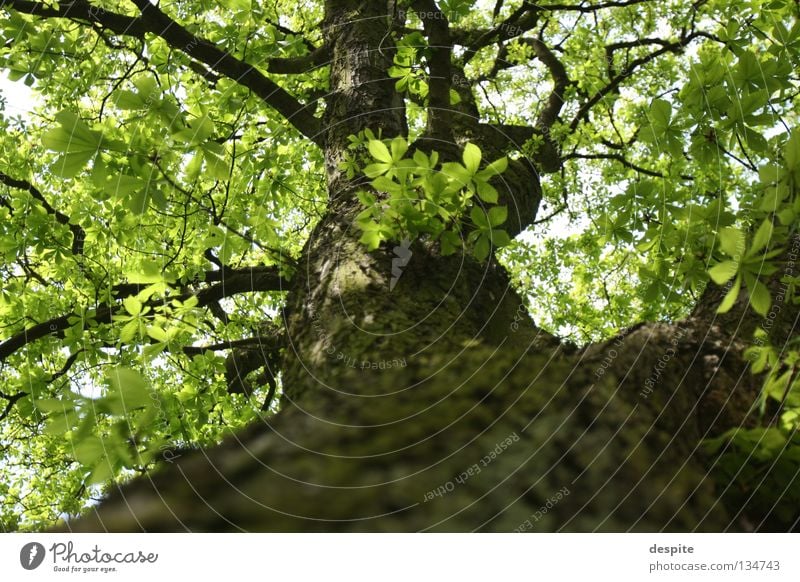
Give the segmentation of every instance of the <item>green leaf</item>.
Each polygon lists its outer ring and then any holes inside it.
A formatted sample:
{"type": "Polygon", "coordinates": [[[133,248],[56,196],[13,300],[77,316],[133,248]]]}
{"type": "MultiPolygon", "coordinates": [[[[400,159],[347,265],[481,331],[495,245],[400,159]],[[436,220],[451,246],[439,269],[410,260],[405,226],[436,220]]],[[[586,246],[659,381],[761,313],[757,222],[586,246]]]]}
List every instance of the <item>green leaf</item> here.
{"type": "Polygon", "coordinates": [[[152,203],[154,207],[162,211],[166,209],[168,202],[166,197],[160,188],[150,186],[145,192],[147,200],[143,204],[146,210],[148,203],[152,203]]]}
{"type": "Polygon", "coordinates": [[[416,150],[413,155],[413,160],[417,166],[416,170],[423,169],[429,169],[431,166],[430,161],[428,157],[425,153],[420,150],[416,150]]]}
{"type": "Polygon", "coordinates": [[[155,340],[159,342],[167,342],[169,338],[166,331],[162,328],[158,326],[154,325],[147,328],[147,332],[148,336],[155,340]]]}
{"type": "Polygon", "coordinates": [[[226,236],[224,240],[220,249],[219,258],[224,264],[229,264],[231,261],[235,248],[234,249],[233,238],[230,236],[226,236]]]}
{"type": "Polygon", "coordinates": [[[745,143],[750,150],[757,153],[765,152],[769,147],[766,139],[758,132],[748,127],[743,127],[742,132],[745,143]]]}
{"type": "Polygon", "coordinates": [[[389,164],[393,163],[392,157],[386,145],[381,140],[369,140],[368,149],[371,155],[377,160],[389,164]]]}
{"type": "Polygon", "coordinates": [[[371,178],[375,178],[382,175],[387,173],[391,168],[391,164],[385,163],[376,163],[368,165],[364,168],[364,173],[367,177],[371,178]]]}
{"type": "Polygon", "coordinates": [[[473,206],[470,212],[470,217],[473,223],[480,228],[488,229],[490,225],[488,221],[486,213],[478,206],[473,206]]]}
{"type": "Polygon", "coordinates": [[[485,202],[491,204],[497,204],[499,197],[499,195],[496,189],[487,182],[481,181],[477,181],[477,191],[480,198],[485,202]]]}
{"type": "Polygon", "coordinates": [[[151,359],[166,350],[169,344],[161,342],[147,345],[142,349],[143,358],[147,359],[151,359]]]}
{"type": "Polygon", "coordinates": [[[204,154],[204,158],[210,175],[217,180],[226,181],[228,180],[230,173],[230,169],[228,161],[211,150],[204,144],[203,150],[204,154]]]}
{"type": "Polygon", "coordinates": [[[769,94],[766,90],[758,90],[742,95],[740,95],[734,106],[739,108],[741,116],[744,117],[748,116],[756,111],[763,108],[768,104],[769,94]]]}
{"type": "Polygon", "coordinates": [[[366,230],[362,235],[359,240],[362,244],[366,245],[367,249],[371,251],[376,249],[379,247],[382,240],[379,230],[366,230]]]}
{"type": "Polygon", "coordinates": [[[760,210],[767,212],[774,212],[780,205],[790,192],[788,187],[784,184],[779,184],[774,186],[770,186],[765,189],[765,193],[759,206],[760,210]]]}
{"type": "Polygon", "coordinates": [[[73,113],[64,111],[55,116],[56,120],[60,123],[60,127],[55,128],[45,133],[41,140],[45,148],[58,152],[67,153],[95,153],[99,148],[101,141],[101,137],[98,133],[91,131],[79,117],[73,113]]]}
{"type": "Polygon", "coordinates": [[[94,150],[90,151],[67,153],[60,156],[55,160],[49,170],[57,176],[67,179],[75,177],[97,153],[94,150]]]}
{"type": "Polygon", "coordinates": [[[504,156],[492,162],[485,167],[479,174],[482,177],[488,178],[497,175],[502,174],[507,169],[508,163],[508,158],[504,156]]]}
{"type": "Polygon", "coordinates": [[[766,317],[771,306],[772,301],[770,293],[766,286],[755,277],[753,281],[748,283],[748,285],[750,292],[750,303],[754,311],[763,317],[766,317]]]}
{"type": "Polygon", "coordinates": [[[732,308],[738,298],[741,286],[741,275],[737,275],[736,279],[730,289],[725,296],[717,309],[717,313],[726,313],[732,308]]]}
{"type": "Polygon", "coordinates": [[[37,410],[44,412],[58,412],[65,413],[75,409],[75,403],[69,400],[64,400],[52,398],[36,399],[34,403],[37,410]]]}
{"type": "Polygon", "coordinates": [[[375,195],[369,192],[363,190],[356,193],[359,200],[364,206],[369,207],[373,206],[375,204],[377,199],[375,195]]]}
{"type": "Polygon", "coordinates": [[[185,177],[188,182],[192,183],[197,180],[202,169],[204,158],[202,151],[197,151],[185,168],[185,177]]]}
{"type": "Polygon", "coordinates": [[[86,467],[92,467],[101,459],[106,455],[106,448],[102,440],[98,437],[93,435],[89,435],[78,442],[74,447],[74,455],[76,460],[86,467]]]}
{"type": "Polygon", "coordinates": [[[447,230],[442,232],[440,240],[442,252],[443,255],[449,255],[454,253],[462,247],[462,241],[460,236],[455,232],[451,230],[447,230]]]}
{"type": "Polygon", "coordinates": [[[145,183],[142,179],[137,177],[120,174],[109,180],[105,185],[105,190],[113,196],[121,198],[127,198],[132,196],[138,191],[142,190],[146,187],[145,183]]]}
{"type": "Polygon", "coordinates": [[[16,82],[22,79],[28,75],[28,72],[24,70],[14,69],[9,69],[7,75],[8,73],[8,79],[13,82],[16,82]]]}
{"type": "Polygon", "coordinates": [[[59,412],[52,413],[48,418],[47,422],[44,429],[44,434],[55,435],[62,435],[76,427],[79,419],[77,412],[73,410],[70,410],[63,413],[59,412]]]}
{"type": "Polygon", "coordinates": [[[777,214],[778,217],[782,225],[787,226],[793,224],[797,218],[795,211],[791,208],[785,208],[777,214]]]}
{"type": "Polygon", "coordinates": [[[760,166],[758,171],[759,175],[759,179],[762,184],[767,185],[777,182],[781,177],[783,173],[782,167],[774,163],[767,163],[760,166]]]}
{"type": "Polygon", "coordinates": [[[192,139],[195,143],[200,143],[210,139],[214,132],[215,126],[213,121],[206,115],[205,115],[191,122],[191,126],[193,134],[192,139]]]}
{"type": "Polygon", "coordinates": [[[125,324],[120,332],[119,339],[121,343],[130,343],[136,336],[139,330],[139,322],[136,320],[132,320],[125,324]]]}
{"type": "Polygon", "coordinates": [[[773,231],[773,225],[770,219],[765,219],[759,227],[754,236],[750,248],[749,248],[746,256],[751,257],[766,247],[772,239],[773,231]]]}
{"type": "Polygon", "coordinates": [[[102,484],[110,480],[114,475],[114,471],[108,459],[102,459],[94,468],[86,481],[86,485],[97,485],[102,484]]]}
{"type": "MultiPolygon", "coordinates": [[[[766,384],[764,388],[764,393],[773,399],[778,402],[783,402],[785,393],[786,395],[787,393],[786,389],[789,388],[789,382],[793,379],[794,373],[794,369],[789,369],[779,376],[770,379],[766,384]]],[[[796,381],[794,385],[798,385],[796,381]]]]}
{"type": "Polygon", "coordinates": [[[506,206],[495,206],[490,209],[488,215],[489,225],[494,227],[503,224],[507,219],[508,212],[506,206]]]}
{"type": "Polygon", "coordinates": [[[511,240],[508,234],[505,230],[499,229],[491,229],[491,240],[492,244],[496,247],[501,247],[506,246],[510,244],[511,240]]]}
{"type": "Polygon", "coordinates": [[[466,187],[471,181],[472,176],[466,168],[460,164],[455,162],[447,162],[442,164],[442,173],[460,189],[466,187]]]}
{"type": "Polygon", "coordinates": [[[637,138],[641,141],[650,144],[658,144],[660,139],[660,134],[656,132],[653,126],[643,126],[637,134],[637,138]]]}
{"type": "Polygon", "coordinates": [[[165,279],[160,262],[151,259],[147,259],[142,262],[142,266],[141,270],[131,270],[124,272],[129,283],[138,284],[149,284],[163,282],[165,279]]]}
{"type": "Polygon", "coordinates": [[[407,151],[408,147],[406,140],[401,137],[395,137],[391,142],[391,159],[395,162],[399,161],[407,151]]]}
{"type": "Polygon", "coordinates": [[[370,183],[373,188],[379,192],[381,192],[393,194],[401,192],[403,188],[400,184],[385,176],[379,176],[370,183]]]}
{"type": "Polygon", "coordinates": [[[795,128],[792,132],[790,137],[787,141],[784,150],[784,160],[785,158],[787,168],[792,171],[796,170],[800,170],[800,128],[795,128]]]}
{"type": "Polygon", "coordinates": [[[740,264],[736,261],[731,260],[727,260],[716,264],[708,270],[709,275],[714,282],[719,285],[723,285],[733,277],[736,275],[740,264]]]}
{"type": "Polygon", "coordinates": [[[473,254],[476,259],[481,262],[485,260],[489,255],[491,249],[491,245],[488,236],[480,236],[477,240],[474,246],[473,250],[473,254]]]}
{"type": "Polygon", "coordinates": [[[123,301],[123,305],[128,313],[132,316],[137,316],[141,313],[142,307],[142,303],[134,296],[127,296],[123,301]]]}
{"type": "Polygon", "coordinates": [[[404,70],[399,67],[391,67],[388,72],[391,77],[399,77],[395,84],[395,91],[399,93],[405,92],[408,87],[410,75],[401,73],[404,70]]]}
{"type": "Polygon", "coordinates": [[[649,115],[650,123],[658,134],[663,134],[664,130],[669,126],[671,117],[672,106],[668,101],[661,99],[655,99],[651,104],[649,115]]]}
{"type": "Polygon", "coordinates": [[[706,439],[702,442],[702,446],[706,454],[710,455],[714,455],[723,445],[729,442],[729,436],[724,434],[717,437],[710,439],[706,439]]]}
{"type": "Polygon", "coordinates": [[[144,109],[146,106],[145,102],[138,93],[126,90],[119,90],[112,94],[111,100],[119,109],[126,110],[135,110],[144,109]]]}
{"type": "Polygon", "coordinates": [[[464,166],[470,174],[474,174],[478,171],[482,155],[480,149],[475,145],[471,143],[467,143],[464,149],[462,157],[463,158],[464,166]]]}
{"type": "Polygon", "coordinates": [[[137,90],[140,97],[143,101],[153,101],[158,96],[159,88],[157,83],[153,76],[148,74],[149,75],[142,75],[133,80],[133,83],[137,90]]]}
{"type": "Polygon", "coordinates": [[[124,411],[151,405],[153,403],[147,381],[136,371],[132,369],[123,367],[117,367],[110,371],[108,376],[108,380],[112,393],[110,396],[116,394],[124,405],[124,411]]]}
{"type": "Polygon", "coordinates": [[[149,207],[149,203],[150,199],[148,190],[143,188],[133,193],[131,197],[127,200],[126,206],[130,211],[136,215],[140,215],[146,212],[149,207]]]}
{"type": "Polygon", "coordinates": [[[729,256],[735,258],[740,258],[744,253],[746,242],[746,238],[744,233],[736,227],[727,227],[720,230],[719,235],[720,247],[723,252],[729,256]]]}
{"type": "Polygon", "coordinates": [[[249,11],[251,8],[251,0],[219,0],[221,5],[230,10],[237,12],[249,11]]]}

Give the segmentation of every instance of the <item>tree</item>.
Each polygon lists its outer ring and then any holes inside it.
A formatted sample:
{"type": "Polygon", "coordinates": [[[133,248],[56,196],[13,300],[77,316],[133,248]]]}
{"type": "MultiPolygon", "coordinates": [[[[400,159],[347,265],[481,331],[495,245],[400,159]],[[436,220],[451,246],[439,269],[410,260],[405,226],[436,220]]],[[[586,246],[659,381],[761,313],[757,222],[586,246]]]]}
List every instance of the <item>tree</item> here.
{"type": "Polygon", "coordinates": [[[446,0],[262,2],[249,0],[3,2],[3,68],[37,90],[46,102],[30,120],[2,118],[1,191],[3,286],[1,300],[3,529],[38,529],[99,500],[88,513],[61,526],[75,530],[760,530],[795,530],[799,519],[797,285],[800,143],[797,123],[800,10],[792,0],[551,2],[446,0]]]}

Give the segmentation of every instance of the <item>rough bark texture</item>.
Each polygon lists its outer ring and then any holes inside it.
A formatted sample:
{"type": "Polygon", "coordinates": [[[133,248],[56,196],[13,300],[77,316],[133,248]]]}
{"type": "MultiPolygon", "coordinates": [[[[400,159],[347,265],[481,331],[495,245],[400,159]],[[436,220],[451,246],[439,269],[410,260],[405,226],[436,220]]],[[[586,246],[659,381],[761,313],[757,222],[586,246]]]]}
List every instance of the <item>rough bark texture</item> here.
{"type": "MultiPolygon", "coordinates": [[[[69,526],[74,530],[235,530],[320,531],[515,530],[529,519],[535,531],[719,530],[747,528],[744,522],[733,522],[717,498],[696,445],[715,423],[706,410],[707,400],[717,398],[711,379],[718,372],[709,365],[708,355],[718,353],[724,337],[699,339],[695,332],[667,325],[650,325],[602,345],[574,352],[521,339],[510,331],[498,347],[478,346],[435,351],[409,360],[407,367],[373,371],[331,365],[324,378],[329,388],[316,387],[314,394],[288,405],[276,418],[231,438],[219,448],[191,453],[151,480],[141,479],[121,490],[85,518],[69,526]],[[532,517],[560,491],[569,493],[534,521],[532,517]],[[660,371],[652,392],[644,395],[642,387],[660,371]],[[667,353],[672,354],[664,368],[658,362],[667,353]]],[[[734,351],[727,352],[726,376],[734,376],[741,362],[734,351]]],[[[744,412],[733,401],[726,413],[739,422],[744,412]]],[[[752,398],[752,387],[742,381],[735,389],[752,398]]]]}
{"type": "MultiPolygon", "coordinates": [[[[353,194],[358,186],[339,172],[347,136],[365,127],[391,135],[404,133],[402,104],[385,72],[391,62],[390,30],[399,23],[394,2],[327,1],[325,38],[332,49],[331,92],[326,111],[324,141],[331,201],[329,212],[309,239],[284,312],[288,343],[283,356],[284,407],[279,414],[211,450],[184,453],[174,465],[116,491],[87,516],[66,526],[71,530],[428,531],[512,530],[553,531],[743,530],[765,517],[731,512],[721,503],[698,445],[701,439],[742,424],[759,388],[747,370],[736,328],[713,318],[717,297],[709,290],[690,319],[673,325],[644,324],[611,341],[576,350],[534,327],[502,268],[490,262],[483,266],[467,256],[440,257],[434,246],[412,240],[410,260],[396,273],[392,264],[398,256],[391,246],[369,254],[359,242],[352,221],[358,209],[353,194]]],[[[512,214],[512,233],[531,223],[540,199],[538,176],[531,162],[523,159],[511,166],[502,189],[512,214]]],[[[452,126],[452,150],[482,132],[466,101],[452,126]]],[[[491,138],[479,143],[487,160],[500,157],[507,142],[491,138]]],[[[782,334],[794,334],[796,308],[782,313],[782,334]]],[[[729,317],[752,323],[741,301],[729,317]]]]}

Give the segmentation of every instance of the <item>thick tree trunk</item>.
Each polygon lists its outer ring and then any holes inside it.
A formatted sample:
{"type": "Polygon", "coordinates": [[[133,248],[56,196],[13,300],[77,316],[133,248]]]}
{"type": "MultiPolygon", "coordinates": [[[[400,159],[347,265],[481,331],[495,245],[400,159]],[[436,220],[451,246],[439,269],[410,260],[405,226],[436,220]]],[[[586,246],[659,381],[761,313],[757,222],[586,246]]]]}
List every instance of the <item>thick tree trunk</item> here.
{"type": "MultiPolygon", "coordinates": [[[[492,262],[482,265],[467,256],[443,257],[422,241],[369,253],[359,242],[352,218],[359,209],[353,195],[358,186],[338,171],[348,135],[366,126],[390,135],[404,133],[402,106],[385,72],[391,62],[390,29],[396,25],[393,3],[328,0],[325,35],[333,50],[325,139],[331,209],[309,239],[284,312],[288,342],[283,361],[284,407],[278,415],[211,450],[187,453],[162,472],[115,492],[88,516],[67,526],[75,531],[112,530],[402,531],[433,530],[622,531],[747,529],[760,518],[730,512],[719,500],[698,446],[701,439],[742,423],[757,393],[733,330],[713,325],[714,296],[709,292],[692,317],[675,325],[642,325],[611,341],[577,351],[534,327],[502,268],[492,262]]],[[[520,161],[510,169],[504,193],[515,217],[512,232],[531,222],[539,201],[538,177],[531,167],[520,161]]],[[[478,136],[477,125],[460,119],[454,143],[478,136]]],[[[486,160],[500,157],[499,145],[481,142],[486,160]]]]}
{"type": "MultiPolygon", "coordinates": [[[[462,347],[473,340],[498,345],[511,323],[523,313],[520,300],[509,286],[503,270],[494,265],[482,266],[468,256],[438,257],[434,245],[416,241],[370,253],[358,241],[361,234],[354,224],[354,217],[362,209],[354,194],[364,187],[362,179],[348,180],[338,166],[345,156],[349,136],[367,127],[388,137],[405,133],[404,103],[386,73],[393,61],[392,31],[404,22],[404,16],[397,12],[396,2],[360,2],[356,0],[330,0],[326,6],[326,42],[332,49],[330,81],[331,91],[326,112],[325,150],[330,198],[329,212],[308,241],[285,315],[289,341],[283,369],[287,398],[295,398],[307,388],[330,387],[329,380],[340,367],[378,367],[406,363],[427,353],[462,347]]],[[[515,161],[504,178],[503,198],[510,208],[512,236],[532,221],[540,198],[538,178],[532,165],[515,161]]],[[[443,158],[460,155],[457,140],[467,140],[471,128],[477,128],[477,118],[465,112],[447,135],[428,133],[443,158]]],[[[485,159],[493,160],[504,155],[494,144],[483,144],[485,159]]]]}
{"type": "Polygon", "coordinates": [[[151,480],[142,479],[115,493],[89,516],[70,526],[73,530],[184,530],[373,531],[444,530],[625,531],[746,529],[746,521],[733,521],[715,494],[697,447],[702,436],[713,433],[717,422],[738,425],[754,395],[751,384],[735,381],[745,370],[737,349],[726,348],[729,337],[705,335],[688,321],[679,326],[647,325],[605,344],[574,352],[524,339],[508,328],[498,345],[450,345],[407,358],[405,366],[373,370],[330,361],[315,391],[289,404],[277,417],[229,440],[219,448],[189,454],[151,480]]]}

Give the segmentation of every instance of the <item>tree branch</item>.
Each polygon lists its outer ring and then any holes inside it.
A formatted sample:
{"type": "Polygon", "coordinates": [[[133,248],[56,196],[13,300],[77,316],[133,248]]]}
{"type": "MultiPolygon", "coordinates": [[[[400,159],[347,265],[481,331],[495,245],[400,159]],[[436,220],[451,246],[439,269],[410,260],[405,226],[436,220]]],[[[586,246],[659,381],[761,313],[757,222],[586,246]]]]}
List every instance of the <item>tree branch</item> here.
{"type": "Polygon", "coordinates": [[[42,204],[48,214],[52,215],[59,224],[68,226],[73,235],[72,253],[77,256],[83,254],[84,242],[86,237],[85,232],[81,226],[70,223],[70,218],[66,215],[53,208],[39,190],[31,183],[27,181],[15,179],[0,171],[0,183],[4,184],[9,187],[29,192],[32,196],[42,204]]]}
{"type": "Polygon", "coordinates": [[[252,66],[236,58],[205,39],[196,36],[168,16],[148,0],[131,0],[142,12],[141,17],[149,31],[163,39],[171,46],[184,52],[191,57],[206,64],[210,68],[216,72],[232,79],[250,89],[264,101],[279,112],[297,129],[308,138],[319,144],[321,139],[319,121],[299,102],[287,92],[252,66]]]}
{"type": "MultiPolygon", "coordinates": [[[[553,88],[533,127],[495,124],[484,127],[507,137],[513,142],[519,145],[523,144],[536,135],[541,135],[545,142],[538,153],[531,157],[536,162],[539,170],[545,172],[555,172],[561,167],[561,161],[559,151],[550,134],[551,127],[558,119],[564,103],[566,89],[571,83],[564,65],[541,39],[535,38],[519,38],[519,42],[532,47],[535,55],[547,68],[553,80],[553,88]]],[[[509,67],[499,63],[507,51],[507,46],[503,43],[499,49],[499,54],[490,74],[492,76],[501,69],[509,67]]]]}
{"type": "Polygon", "coordinates": [[[535,136],[542,136],[544,142],[537,152],[529,153],[528,157],[535,163],[537,171],[543,173],[552,173],[558,171],[561,166],[561,157],[554,144],[547,134],[537,127],[531,126],[504,124],[479,124],[478,128],[482,140],[493,147],[503,151],[515,150],[521,151],[525,143],[535,136]]]}
{"type": "Polygon", "coordinates": [[[278,74],[302,74],[327,63],[330,57],[330,50],[326,47],[321,47],[303,56],[288,58],[273,58],[268,61],[267,72],[278,74]]]}
{"type": "Polygon", "coordinates": [[[554,85],[544,108],[540,113],[536,125],[549,137],[549,130],[557,119],[564,103],[565,92],[570,83],[565,67],[545,43],[538,39],[526,40],[532,47],[536,56],[548,69],[553,80],[554,85]]]}
{"type": "Polygon", "coordinates": [[[204,346],[186,346],[181,349],[186,355],[196,355],[205,353],[207,351],[223,351],[238,348],[251,348],[255,349],[264,345],[265,341],[263,337],[252,337],[235,340],[232,340],[204,346]]]}
{"type": "Polygon", "coordinates": [[[600,159],[613,160],[618,162],[622,165],[637,172],[654,177],[665,177],[661,173],[638,166],[629,161],[620,154],[602,153],[593,154],[571,153],[563,157],[564,161],[575,159],[600,160],[600,159]]]}
{"type": "Polygon", "coordinates": [[[615,42],[605,46],[606,58],[609,78],[614,78],[617,74],[614,64],[614,53],[619,50],[643,47],[649,45],[657,45],[663,47],[670,45],[668,41],[658,38],[641,38],[636,40],[615,42]]]}
{"type": "Polygon", "coordinates": [[[311,41],[306,38],[306,33],[293,30],[283,25],[279,22],[271,19],[266,19],[265,22],[273,27],[285,36],[299,36],[304,45],[305,45],[311,53],[318,49],[311,41]]]}
{"type": "Polygon", "coordinates": [[[497,41],[502,41],[517,37],[530,30],[536,26],[538,21],[538,7],[524,1],[523,4],[501,23],[490,29],[457,29],[452,32],[453,42],[468,49],[463,59],[465,64],[481,49],[497,41]]]}
{"type": "MultiPolygon", "coordinates": [[[[535,55],[549,70],[555,84],[554,91],[558,91],[561,100],[558,109],[563,105],[563,93],[570,82],[565,67],[552,51],[541,39],[525,37],[516,39],[519,43],[533,48],[535,55]]],[[[503,70],[518,66],[520,64],[507,61],[508,53],[508,44],[500,44],[497,55],[490,71],[477,77],[476,80],[481,81],[495,78],[497,73],[503,70]]]]}
{"type": "Polygon", "coordinates": [[[593,107],[608,94],[617,89],[622,82],[636,71],[640,67],[654,60],[665,53],[671,52],[675,53],[680,51],[696,38],[703,36],[702,33],[694,32],[683,37],[675,42],[669,42],[665,44],[659,49],[647,55],[634,60],[614,77],[610,81],[608,84],[599,90],[581,106],[570,124],[570,130],[574,131],[582,121],[586,118],[593,107]]]}
{"type": "Polygon", "coordinates": [[[277,365],[276,359],[279,352],[286,342],[286,338],[282,329],[276,326],[271,326],[263,336],[238,341],[243,346],[234,348],[227,357],[225,363],[225,376],[228,383],[228,390],[230,394],[243,393],[249,396],[253,391],[253,386],[247,378],[249,374],[257,370],[264,369],[258,380],[260,384],[267,383],[271,386],[266,405],[271,401],[276,387],[275,374],[272,369],[277,365]]]}
{"type": "Polygon", "coordinates": [[[71,2],[60,3],[57,7],[46,5],[40,2],[34,2],[22,0],[0,0],[0,8],[12,9],[21,13],[47,18],[66,18],[72,20],[79,20],[93,24],[109,30],[117,34],[142,38],[148,30],[141,18],[131,17],[111,12],[99,7],[92,5],[84,0],[75,0],[71,2]]]}
{"type": "Polygon", "coordinates": [[[595,4],[582,2],[578,5],[564,4],[536,5],[536,8],[545,11],[570,11],[586,13],[596,12],[605,9],[627,7],[647,2],[653,0],[628,0],[626,1],[612,1],[604,3],[595,4]]]}
{"type": "Polygon", "coordinates": [[[63,376],[68,372],[77,360],[80,355],[85,349],[80,349],[70,355],[62,367],[62,368],[52,375],[49,381],[51,383],[63,376]]]}
{"type": "MultiPolygon", "coordinates": [[[[195,295],[198,300],[197,307],[204,307],[215,301],[241,293],[285,290],[287,283],[275,267],[261,267],[259,268],[227,271],[218,283],[196,292],[186,291],[176,298],[183,302],[195,295]]],[[[71,326],[70,319],[76,318],[90,318],[99,322],[111,323],[113,314],[118,310],[118,306],[105,304],[97,308],[94,312],[83,315],[75,312],[57,317],[35,325],[13,336],[0,344],[0,362],[4,361],[18,350],[35,341],[50,335],[60,334],[71,326]]],[[[163,301],[151,300],[145,304],[151,307],[159,306],[163,301]]]]}
{"type": "Polygon", "coordinates": [[[431,135],[446,136],[452,126],[449,122],[451,109],[450,104],[452,42],[450,37],[449,24],[445,15],[439,9],[433,0],[415,0],[413,4],[415,10],[422,21],[425,33],[431,53],[429,61],[430,72],[429,95],[429,123],[431,135]]]}
{"type": "Polygon", "coordinates": [[[16,402],[29,393],[25,392],[19,392],[15,394],[10,395],[0,392],[0,397],[8,401],[2,413],[0,413],[0,421],[4,420],[8,415],[16,402]]]}
{"type": "Polygon", "coordinates": [[[132,0],[141,12],[141,17],[130,17],[107,11],[82,0],[61,4],[56,8],[39,3],[22,0],[0,0],[0,7],[13,9],[19,12],[47,18],[66,18],[88,22],[109,30],[117,34],[143,38],[146,33],[151,33],[163,39],[170,46],[183,52],[192,58],[206,65],[211,71],[229,78],[251,90],[267,104],[283,115],[287,121],[305,136],[321,146],[321,141],[319,120],[289,93],[252,66],[238,59],[209,41],[194,34],[168,16],[148,0],[132,0]]]}

